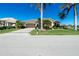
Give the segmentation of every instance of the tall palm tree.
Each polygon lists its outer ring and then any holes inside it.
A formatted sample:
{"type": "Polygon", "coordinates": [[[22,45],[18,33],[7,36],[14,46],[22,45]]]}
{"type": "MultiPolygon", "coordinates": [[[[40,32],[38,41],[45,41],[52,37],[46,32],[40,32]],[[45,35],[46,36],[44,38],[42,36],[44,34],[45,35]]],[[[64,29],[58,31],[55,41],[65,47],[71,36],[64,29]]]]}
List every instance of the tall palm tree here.
{"type": "Polygon", "coordinates": [[[40,7],[41,17],[41,30],[43,30],[43,3],[41,3],[41,9],[40,7]]]}
{"type": "Polygon", "coordinates": [[[59,13],[60,18],[63,19],[64,19],[67,14],[68,16],[68,14],[72,7],[75,9],[73,9],[74,11],[74,30],[77,31],[77,4],[75,3],[66,3],[61,6],[62,11],[63,12],[59,13]]]}
{"type": "MultiPolygon", "coordinates": [[[[39,9],[41,15],[40,19],[41,17],[41,30],[43,30],[43,12],[46,7],[46,3],[36,3],[36,8],[39,9]]],[[[52,5],[50,3],[47,4],[52,5]]],[[[33,4],[32,5],[33,7],[33,4]]]]}
{"type": "MultiPolygon", "coordinates": [[[[41,17],[41,30],[43,30],[43,4],[41,3],[35,3],[36,5],[36,9],[39,9],[41,15],[40,19],[41,17]]],[[[32,7],[34,4],[31,4],[32,7]]]]}

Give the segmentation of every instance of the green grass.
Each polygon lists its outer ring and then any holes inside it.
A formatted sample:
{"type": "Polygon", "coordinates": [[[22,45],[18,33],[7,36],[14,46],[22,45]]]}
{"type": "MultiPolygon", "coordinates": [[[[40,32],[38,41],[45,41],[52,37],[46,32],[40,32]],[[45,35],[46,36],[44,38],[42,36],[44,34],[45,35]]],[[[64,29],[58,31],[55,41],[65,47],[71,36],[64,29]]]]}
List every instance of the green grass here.
{"type": "Polygon", "coordinates": [[[14,31],[16,31],[16,29],[7,29],[3,30],[0,30],[0,34],[4,33],[8,33],[14,31]]]}
{"type": "Polygon", "coordinates": [[[38,33],[38,34],[37,33],[37,32],[38,31],[34,30],[29,33],[32,35],[74,35],[79,35],[79,31],[69,30],[47,30],[43,31],[39,30],[38,33]]]}

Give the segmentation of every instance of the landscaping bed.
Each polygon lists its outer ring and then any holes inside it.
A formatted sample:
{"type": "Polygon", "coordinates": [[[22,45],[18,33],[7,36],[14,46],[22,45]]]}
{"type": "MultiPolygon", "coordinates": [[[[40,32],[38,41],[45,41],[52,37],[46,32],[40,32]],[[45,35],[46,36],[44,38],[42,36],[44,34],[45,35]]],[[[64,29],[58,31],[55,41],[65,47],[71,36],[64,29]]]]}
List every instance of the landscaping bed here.
{"type": "Polygon", "coordinates": [[[58,30],[54,29],[56,30],[43,30],[45,31],[37,30],[39,31],[35,30],[31,31],[30,34],[33,35],[79,35],[79,31],[69,30],[64,29],[62,30],[58,30]]]}
{"type": "Polygon", "coordinates": [[[3,30],[0,30],[0,34],[4,33],[13,32],[11,31],[16,31],[16,29],[7,29],[3,30]]]}
{"type": "Polygon", "coordinates": [[[16,31],[16,28],[13,26],[2,26],[4,27],[0,27],[0,35],[2,33],[6,33],[14,31],[16,31]]]}

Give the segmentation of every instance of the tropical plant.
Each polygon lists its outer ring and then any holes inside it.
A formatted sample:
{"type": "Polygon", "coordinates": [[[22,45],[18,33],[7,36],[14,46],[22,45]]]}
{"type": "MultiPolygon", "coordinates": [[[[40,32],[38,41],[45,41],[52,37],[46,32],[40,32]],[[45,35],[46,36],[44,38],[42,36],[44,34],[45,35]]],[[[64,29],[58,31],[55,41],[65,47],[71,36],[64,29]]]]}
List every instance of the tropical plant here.
{"type": "Polygon", "coordinates": [[[51,29],[52,28],[51,25],[52,22],[51,21],[47,19],[48,20],[43,20],[43,25],[44,29],[51,29]]]}
{"type": "MultiPolygon", "coordinates": [[[[48,19],[43,19],[43,29],[47,29],[51,28],[51,21],[48,19]]],[[[37,22],[38,24],[38,28],[40,29],[41,28],[40,23],[41,25],[41,19],[39,17],[37,22]]]]}
{"type": "Polygon", "coordinates": [[[52,27],[56,28],[59,28],[60,26],[60,22],[58,21],[54,21],[54,26],[52,27]]]}
{"type": "Polygon", "coordinates": [[[0,26],[0,30],[10,29],[14,29],[16,27],[14,26],[2,26],[1,28],[0,26]]]}
{"type": "Polygon", "coordinates": [[[62,12],[59,13],[59,17],[62,19],[64,19],[68,14],[72,7],[74,8],[74,30],[77,31],[77,6],[76,8],[77,4],[78,3],[65,3],[61,6],[62,12]]]}
{"type": "Polygon", "coordinates": [[[23,23],[24,25],[24,23],[20,21],[16,21],[16,27],[17,29],[24,28],[23,23]]]}
{"type": "MultiPolygon", "coordinates": [[[[41,30],[43,30],[43,12],[46,7],[46,3],[36,3],[36,9],[40,9],[39,10],[41,14],[41,18],[40,16],[41,22],[41,30]]],[[[51,3],[48,3],[48,5],[51,5],[51,3]]],[[[32,4],[31,4],[32,6],[34,5],[32,4]]]]}

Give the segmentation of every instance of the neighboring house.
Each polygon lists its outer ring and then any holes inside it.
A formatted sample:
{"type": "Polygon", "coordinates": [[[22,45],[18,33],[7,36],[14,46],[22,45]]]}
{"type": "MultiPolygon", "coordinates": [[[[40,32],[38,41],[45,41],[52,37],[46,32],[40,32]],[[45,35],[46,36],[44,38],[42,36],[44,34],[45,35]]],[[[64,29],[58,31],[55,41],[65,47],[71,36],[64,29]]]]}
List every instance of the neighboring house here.
{"type": "Polygon", "coordinates": [[[60,24],[60,28],[63,29],[64,29],[65,24],[64,26],[64,24],[60,24]]]}
{"type": "MultiPolygon", "coordinates": [[[[38,20],[39,19],[32,19],[34,20],[29,20],[25,21],[24,27],[25,26],[28,28],[35,28],[36,24],[40,24],[38,20]]],[[[54,20],[50,18],[43,18],[43,20],[50,20],[51,24],[52,25],[48,25],[51,27],[55,26],[54,25],[55,20],[54,20]]],[[[44,25],[44,24],[43,23],[43,25],[44,25]]]]}
{"type": "Polygon", "coordinates": [[[24,27],[25,26],[28,28],[35,28],[35,25],[37,21],[36,19],[32,20],[29,20],[25,21],[24,27]]]}
{"type": "Polygon", "coordinates": [[[16,22],[16,19],[12,18],[1,18],[0,21],[0,26],[15,26],[16,22]]]}

